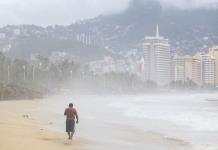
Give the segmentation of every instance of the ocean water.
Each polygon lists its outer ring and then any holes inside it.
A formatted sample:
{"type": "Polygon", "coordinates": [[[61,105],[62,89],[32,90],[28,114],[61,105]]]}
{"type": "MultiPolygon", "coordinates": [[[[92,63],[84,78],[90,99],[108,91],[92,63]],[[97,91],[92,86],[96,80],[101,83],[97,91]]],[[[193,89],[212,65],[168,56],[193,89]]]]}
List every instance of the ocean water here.
{"type": "Polygon", "coordinates": [[[134,118],[147,119],[167,121],[179,126],[184,126],[188,127],[193,130],[210,131],[218,131],[218,94],[187,94],[185,95],[163,95],[151,96],[129,97],[125,99],[128,101],[119,101],[111,103],[110,106],[117,109],[121,110],[123,115],[127,117],[134,118]]]}
{"type": "MultiPolygon", "coordinates": [[[[188,140],[193,145],[203,141],[201,144],[206,144],[216,138],[217,138],[218,128],[218,94],[214,93],[194,93],[146,95],[124,95],[120,96],[104,95],[73,95],[66,93],[60,96],[45,101],[45,106],[36,111],[39,111],[50,116],[47,122],[43,125],[51,130],[53,130],[64,133],[65,129],[65,118],[63,113],[69,102],[73,102],[78,111],[80,122],[76,127],[76,136],[92,139],[98,143],[98,147],[93,147],[93,149],[105,149],[105,144],[108,149],[133,149],[137,148],[138,150],[148,148],[149,145],[143,145],[143,142],[139,143],[129,141],[125,137],[134,136],[138,137],[136,131],[141,131],[141,134],[148,132],[158,133],[167,137],[183,139],[188,140]]],[[[149,148],[157,150],[157,148],[149,148]]]]}

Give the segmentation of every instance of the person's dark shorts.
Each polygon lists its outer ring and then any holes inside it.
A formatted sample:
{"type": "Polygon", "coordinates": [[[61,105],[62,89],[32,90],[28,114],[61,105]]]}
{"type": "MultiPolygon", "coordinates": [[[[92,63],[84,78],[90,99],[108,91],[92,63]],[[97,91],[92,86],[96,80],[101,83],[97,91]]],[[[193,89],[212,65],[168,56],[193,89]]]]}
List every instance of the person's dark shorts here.
{"type": "Polygon", "coordinates": [[[75,130],[75,121],[73,120],[66,120],[66,132],[74,132],[75,130]]]}

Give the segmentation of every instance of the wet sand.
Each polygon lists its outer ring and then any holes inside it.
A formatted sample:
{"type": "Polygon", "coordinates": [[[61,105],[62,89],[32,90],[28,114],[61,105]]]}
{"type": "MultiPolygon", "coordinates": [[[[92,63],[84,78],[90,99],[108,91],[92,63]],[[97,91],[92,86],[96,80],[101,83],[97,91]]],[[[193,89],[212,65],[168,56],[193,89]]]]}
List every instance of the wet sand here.
{"type": "MultiPolygon", "coordinates": [[[[53,127],[59,128],[62,132],[63,130],[64,123],[60,122],[61,118],[63,118],[63,109],[68,103],[70,99],[74,99],[75,106],[78,110],[80,118],[80,123],[76,130],[76,134],[86,139],[91,139],[96,144],[88,144],[87,148],[91,150],[123,150],[121,149],[130,150],[135,149],[139,150],[143,149],[154,150],[193,150],[192,144],[185,140],[179,138],[169,137],[161,133],[157,130],[149,129],[153,124],[157,124],[158,128],[161,124],[164,125],[162,121],[152,122],[151,120],[147,120],[147,127],[148,131],[141,130],[140,128],[132,126],[131,123],[125,121],[129,121],[124,118],[116,116],[114,116],[114,112],[111,113],[111,110],[107,108],[106,102],[102,99],[99,102],[98,97],[91,97],[95,100],[93,102],[90,97],[82,96],[71,97],[66,96],[62,96],[54,97],[52,99],[45,101],[44,107],[38,111],[43,112],[47,115],[43,115],[48,124],[52,121],[52,125],[47,125],[47,128],[51,129],[53,127]],[[101,108],[96,109],[95,106],[101,106],[101,108]]],[[[135,119],[136,123],[139,121],[135,119]]]]}
{"type": "Polygon", "coordinates": [[[0,149],[3,150],[60,150],[84,150],[86,145],[90,144],[90,141],[83,139],[79,137],[75,137],[73,141],[67,140],[64,132],[63,134],[59,133],[53,132],[41,127],[41,119],[37,116],[37,112],[29,111],[32,109],[38,107],[44,103],[40,101],[1,101],[0,104],[0,149]]]}
{"type": "Polygon", "coordinates": [[[113,115],[120,112],[111,112],[111,107],[104,105],[107,101],[102,101],[96,100],[96,97],[92,98],[95,100],[86,101],[89,97],[58,96],[42,100],[26,101],[4,101],[0,102],[0,150],[23,150],[27,149],[36,150],[100,150],[123,150],[121,149],[130,150],[134,149],[141,150],[147,149],[148,150],[217,150],[218,146],[216,142],[218,138],[216,133],[205,132],[203,133],[184,131],[173,125],[167,122],[159,121],[146,120],[146,124],[142,126],[147,130],[141,130],[140,125],[140,119],[128,119],[113,115]],[[76,134],[73,141],[66,140],[66,133],[64,133],[64,121],[63,110],[68,102],[72,98],[76,99],[76,106],[79,108],[80,122],[76,130],[76,134]],[[177,132],[184,136],[168,136],[169,129],[177,134],[177,132]],[[95,108],[96,103],[102,107],[100,110],[95,108]],[[57,132],[55,132],[54,128],[61,129],[57,132]],[[134,126],[134,121],[138,126],[134,126]]]}

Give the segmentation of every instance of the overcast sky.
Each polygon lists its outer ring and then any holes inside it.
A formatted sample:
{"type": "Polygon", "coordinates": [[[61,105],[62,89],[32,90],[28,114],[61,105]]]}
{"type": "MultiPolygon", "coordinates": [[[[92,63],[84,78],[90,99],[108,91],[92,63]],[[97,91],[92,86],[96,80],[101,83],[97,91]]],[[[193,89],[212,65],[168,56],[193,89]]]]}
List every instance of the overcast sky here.
{"type": "MultiPolygon", "coordinates": [[[[58,24],[67,25],[72,23],[73,21],[81,19],[92,18],[101,14],[106,14],[117,13],[122,11],[126,9],[130,0],[0,0],[0,27],[9,24],[34,24],[46,26],[47,25],[58,24]]],[[[160,0],[163,6],[168,7],[176,7],[184,9],[190,9],[202,7],[208,8],[212,7],[217,6],[218,0],[160,0]]]]}

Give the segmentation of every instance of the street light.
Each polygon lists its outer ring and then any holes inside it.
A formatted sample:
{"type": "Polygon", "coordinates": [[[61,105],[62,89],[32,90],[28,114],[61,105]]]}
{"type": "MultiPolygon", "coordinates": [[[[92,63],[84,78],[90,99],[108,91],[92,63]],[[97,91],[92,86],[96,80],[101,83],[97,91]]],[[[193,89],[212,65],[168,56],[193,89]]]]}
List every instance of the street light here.
{"type": "Polygon", "coordinates": [[[41,69],[42,65],[41,61],[39,64],[39,69],[41,69]]]}
{"type": "Polygon", "coordinates": [[[41,79],[42,75],[43,77],[42,70],[42,62],[38,62],[40,63],[37,65],[37,72],[36,76],[37,74],[37,79],[41,79]]]}
{"type": "Polygon", "coordinates": [[[72,81],[72,75],[73,71],[71,69],[70,72],[70,77],[72,81]]]}
{"type": "Polygon", "coordinates": [[[7,81],[9,84],[10,80],[10,65],[8,65],[7,72],[7,81]]]}
{"type": "Polygon", "coordinates": [[[82,79],[84,82],[85,78],[84,77],[85,73],[86,72],[82,71],[82,79]]]}
{"type": "Polygon", "coordinates": [[[25,65],[22,66],[23,68],[24,73],[23,71],[23,78],[25,82],[26,78],[26,66],[25,65]]]}
{"type": "Polygon", "coordinates": [[[131,88],[133,91],[134,87],[134,74],[133,73],[129,74],[131,75],[131,88]]]}
{"type": "Polygon", "coordinates": [[[103,84],[105,90],[106,87],[106,74],[104,72],[103,79],[103,84]]]}
{"type": "Polygon", "coordinates": [[[33,65],[33,69],[32,72],[33,70],[32,74],[32,78],[34,82],[35,78],[35,65],[33,65]]]}

